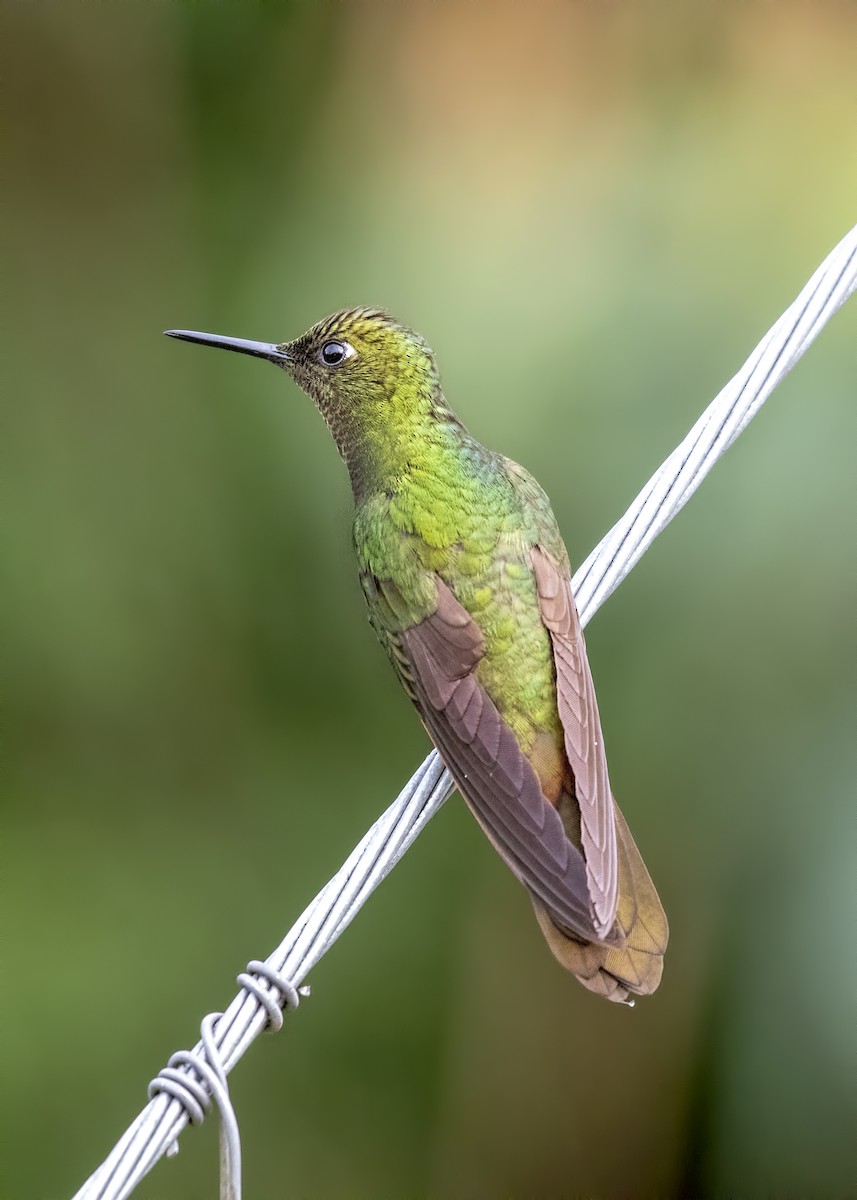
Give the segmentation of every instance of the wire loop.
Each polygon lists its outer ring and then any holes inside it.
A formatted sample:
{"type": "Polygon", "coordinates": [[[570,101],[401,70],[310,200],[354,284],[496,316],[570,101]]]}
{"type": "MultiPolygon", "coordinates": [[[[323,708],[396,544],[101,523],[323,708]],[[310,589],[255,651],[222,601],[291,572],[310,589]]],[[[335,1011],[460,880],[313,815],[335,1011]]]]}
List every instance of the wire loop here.
{"type": "Polygon", "coordinates": [[[246,971],[238,975],[237,983],[256,998],[267,1014],[266,1029],[270,1032],[278,1032],[283,1026],[283,1010],[293,1010],[298,1007],[302,996],[307,997],[310,993],[310,987],[306,985],[297,987],[271,964],[258,960],[250,960],[246,971]],[[282,999],[278,999],[274,992],[279,992],[282,999]]]}
{"type": "Polygon", "coordinates": [[[147,1089],[149,1100],[161,1092],[167,1094],[180,1102],[186,1110],[190,1123],[194,1125],[202,1124],[211,1105],[211,1094],[202,1084],[185,1071],[178,1070],[175,1065],[177,1061],[183,1063],[187,1060],[180,1053],[171,1057],[169,1065],[163,1068],[157,1077],[150,1082],[147,1089]]]}
{"type": "MultiPolygon", "coordinates": [[[[202,1019],[200,1027],[201,1045],[192,1051],[184,1050],[173,1054],[158,1076],[149,1083],[147,1093],[150,1100],[163,1093],[181,1104],[192,1126],[201,1124],[211,1108],[212,1100],[217,1104],[220,1120],[221,1200],[241,1200],[241,1154],[239,1126],[229,1092],[226,1069],[217,1039],[218,1025],[224,1014],[212,1012],[202,1019]]],[[[301,998],[310,995],[309,985],[297,987],[270,963],[251,959],[246,970],[237,977],[238,984],[255,1000],[266,1016],[265,1028],[274,1033],[283,1026],[283,1010],[293,1010],[299,1006],[301,998]]],[[[180,1148],[175,1137],[164,1150],[168,1158],[175,1156],[180,1148]]]]}
{"type": "MultiPolygon", "coordinates": [[[[240,1134],[236,1115],[230,1098],[226,1072],[216,1040],[216,1026],[224,1014],[211,1012],[200,1022],[201,1046],[192,1051],[182,1050],[172,1055],[167,1065],[149,1085],[147,1090],[150,1101],[161,1092],[182,1104],[191,1124],[201,1124],[210,1110],[213,1099],[218,1108],[220,1120],[221,1172],[221,1200],[241,1200],[241,1163],[240,1134]]],[[[166,1156],[173,1157],[178,1153],[178,1142],[175,1137],[165,1149],[166,1156]]]]}

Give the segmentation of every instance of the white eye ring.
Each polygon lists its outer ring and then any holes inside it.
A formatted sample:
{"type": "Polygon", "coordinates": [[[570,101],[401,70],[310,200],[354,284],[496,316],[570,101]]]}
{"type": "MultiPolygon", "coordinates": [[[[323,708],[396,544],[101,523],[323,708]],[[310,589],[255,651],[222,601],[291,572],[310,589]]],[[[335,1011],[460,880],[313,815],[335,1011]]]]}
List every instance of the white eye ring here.
{"type": "Polygon", "coordinates": [[[317,355],[318,361],[323,365],[329,367],[335,367],[339,366],[356,353],[350,343],[341,339],[332,339],[323,344],[320,348],[317,355]]]}

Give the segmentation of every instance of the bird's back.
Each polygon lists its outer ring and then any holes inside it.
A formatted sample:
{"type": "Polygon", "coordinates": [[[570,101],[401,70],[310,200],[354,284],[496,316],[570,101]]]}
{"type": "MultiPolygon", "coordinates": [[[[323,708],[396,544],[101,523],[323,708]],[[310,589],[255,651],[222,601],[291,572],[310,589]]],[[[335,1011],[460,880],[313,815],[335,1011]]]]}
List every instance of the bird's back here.
{"type": "MultiPolygon", "coordinates": [[[[439,576],[478,625],[484,637],[484,654],[475,671],[527,754],[540,734],[547,734],[558,748],[562,745],[549,636],[541,620],[529,554],[533,546],[544,539],[567,560],[556,522],[544,492],[523,468],[483,447],[466,434],[443,454],[399,477],[394,490],[367,498],[358,506],[354,532],[358,561],[377,578],[390,578],[406,604],[400,616],[404,624],[416,623],[432,609],[431,577],[439,576]]],[[[370,614],[377,616],[377,598],[369,596],[370,614]]]]}

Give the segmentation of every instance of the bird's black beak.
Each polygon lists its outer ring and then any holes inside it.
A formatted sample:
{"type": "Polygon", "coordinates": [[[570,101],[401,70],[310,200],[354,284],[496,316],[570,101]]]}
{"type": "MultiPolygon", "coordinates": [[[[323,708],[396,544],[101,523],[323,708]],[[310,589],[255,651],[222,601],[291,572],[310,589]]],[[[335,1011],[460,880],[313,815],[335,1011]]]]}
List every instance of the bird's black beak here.
{"type": "Polygon", "coordinates": [[[274,344],[187,330],[176,329],[164,331],[167,336],[186,341],[225,349],[258,357],[277,363],[283,363],[291,361],[289,356],[281,346],[274,344]]]}

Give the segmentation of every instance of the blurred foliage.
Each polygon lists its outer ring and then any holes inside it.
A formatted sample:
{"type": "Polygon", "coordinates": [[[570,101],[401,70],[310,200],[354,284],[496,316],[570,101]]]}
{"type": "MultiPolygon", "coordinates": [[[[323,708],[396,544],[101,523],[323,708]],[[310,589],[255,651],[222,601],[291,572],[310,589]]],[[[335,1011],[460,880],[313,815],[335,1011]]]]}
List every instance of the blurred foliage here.
{"type": "MultiPolygon", "coordinates": [[[[4,1164],[7,1196],[67,1196],[97,1164],[144,1102],[146,1084],[174,1049],[194,1043],[200,1016],[227,1003],[244,962],[266,954],[425,754],[425,737],[368,630],[350,556],[348,481],[312,405],[271,368],[167,341],[159,331],[177,325],[279,341],[342,304],[382,303],[422,330],[438,352],[450,400],[478,437],[527,464],[550,492],[575,562],[586,554],[855,218],[854,3],[540,3],[126,4],[9,4],[2,11],[6,123],[6,643],[4,1164]]],[[[522,894],[455,799],[313,976],[313,996],[277,1039],[256,1048],[232,1077],[244,1135],[247,1195],[266,1197],[846,1196],[853,1186],[854,1073],[853,568],[854,304],[837,319],[588,632],[617,791],[671,916],[673,935],[661,991],[631,1012],[592,998],[554,966],[522,894]]],[[[213,1122],[139,1188],[140,1197],[210,1196],[217,1183],[213,1122]]]]}

